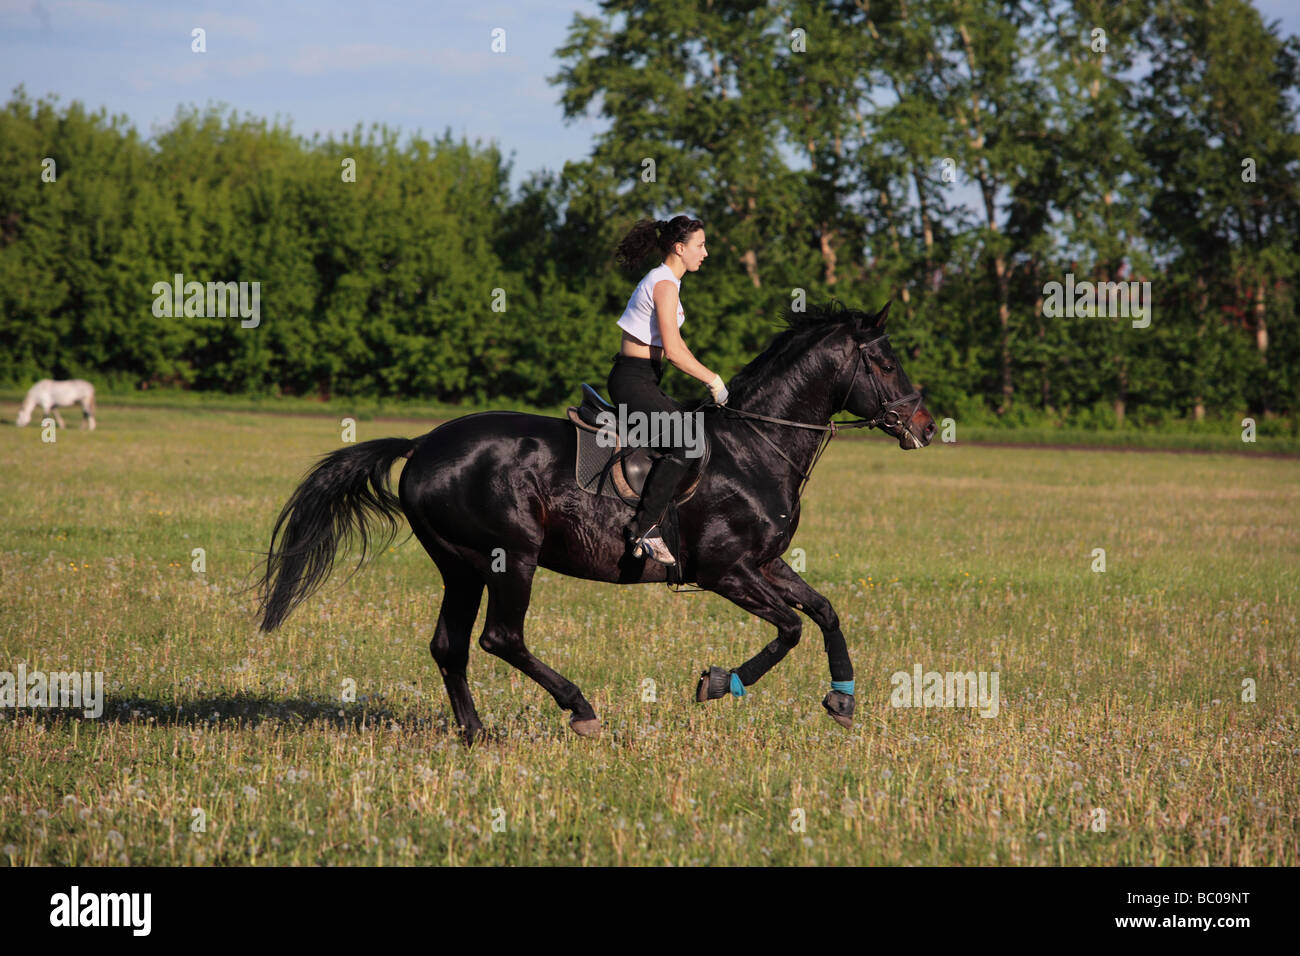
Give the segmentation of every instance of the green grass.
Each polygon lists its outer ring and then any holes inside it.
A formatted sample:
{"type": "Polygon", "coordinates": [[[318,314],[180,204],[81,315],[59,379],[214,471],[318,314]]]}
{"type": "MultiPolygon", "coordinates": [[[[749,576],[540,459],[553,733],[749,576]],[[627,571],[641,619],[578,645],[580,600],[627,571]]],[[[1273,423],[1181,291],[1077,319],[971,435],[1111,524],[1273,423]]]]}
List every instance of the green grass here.
{"type": "MultiPolygon", "coordinates": [[[[1158,425],[1126,423],[1121,427],[1089,427],[1040,412],[1025,411],[1001,421],[991,412],[954,419],[956,441],[967,444],[991,444],[1054,445],[1228,452],[1249,455],[1300,455],[1300,420],[1273,416],[1259,421],[1254,441],[1243,441],[1242,413],[1199,421],[1169,419],[1158,425]]],[[[347,416],[359,421],[389,420],[437,422],[473,412],[508,407],[498,403],[465,402],[457,405],[432,401],[334,397],[327,400],[288,396],[232,395],[167,388],[144,391],[98,391],[97,398],[102,415],[121,409],[156,409],[203,417],[213,412],[247,412],[328,418],[338,421],[347,416]]],[[[573,384],[572,397],[554,405],[538,406],[518,401],[507,406],[515,410],[563,417],[566,407],[580,400],[578,383],[573,384]]],[[[669,370],[673,378],[664,380],[666,391],[683,399],[705,395],[699,384],[669,370]]],[[[0,388],[0,422],[11,423],[26,390],[0,388]]],[[[76,406],[60,411],[71,426],[79,423],[83,414],[76,406]]],[[[947,413],[938,407],[931,409],[937,422],[942,422],[947,413]]],[[[1090,416],[1093,422],[1105,419],[1100,413],[1090,416]]],[[[853,417],[844,413],[836,418],[846,422],[853,417]]]]}
{"type": "MultiPolygon", "coordinates": [[[[858,720],[850,732],[830,722],[820,705],[829,678],[818,629],[806,620],[802,643],[742,699],[695,704],[695,678],[709,663],[734,668],[772,638],[774,630],[714,594],[674,595],[662,586],[612,587],[539,572],[527,625],[531,650],[580,685],[605,724],[601,737],[579,739],[541,688],[473,644],[469,678],[492,742],[467,751],[449,726],[450,708],[427,648],[441,595],[437,569],[410,538],[343,583],[349,564],[275,634],[259,634],[245,584],[279,510],[312,458],[340,444],[336,419],[117,406],[93,434],[72,427],[44,445],[38,428],[0,427],[0,669],[104,670],[108,704],[99,721],[48,710],[0,711],[0,860],[15,864],[764,864],[1296,865],[1300,825],[1297,612],[1300,601],[1300,461],[942,445],[906,454],[885,441],[833,441],[809,486],[799,535],[808,581],[836,605],[856,665],[858,720]],[[989,720],[966,708],[891,708],[891,673],[924,669],[999,672],[1000,714],[989,720]],[[206,573],[191,571],[192,548],[206,549],[206,573]],[[1106,572],[1092,572],[1093,548],[1106,549],[1106,572]],[[205,812],[206,832],[191,832],[192,809],[205,812]],[[1256,682],[1258,700],[1242,702],[1242,680],[1256,682]],[[356,703],[339,700],[346,679],[356,681],[356,703]],[[1091,829],[1094,808],[1106,811],[1105,832],[1091,829]]],[[[356,439],[421,432],[422,427],[361,422],[356,439]]]]}
{"type": "Polygon", "coordinates": [[[1183,423],[1162,430],[1129,426],[1121,428],[1099,429],[1051,425],[1009,426],[973,425],[957,429],[960,442],[978,444],[1059,445],[1063,446],[1232,453],[1247,456],[1300,456],[1300,439],[1285,433],[1285,423],[1269,423],[1272,430],[1256,434],[1254,442],[1243,441],[1240,420],[1233,422],[1183,423]]]}
{"type": "MultiPolygon", "coordinates": [[[[265,413],[330,417],[350,416],[362,421],[382,417],[444,419],[476,411],[504,407],[499,404],[465,402],[455,405],[433,401],[332,397],[328,399],[286,396],[230,394],[170,388],[158,388],[149,390],[112,391],[100,389],[95,393],[100,410],[118,407],[133,409],[162,409],[190,414],[204,414],[215,411],[265,413]]],[[[0,389],[0,408],[14,407],[2,416],[5,423],[11,423],[26,394],[26,389],[0,389]]],[[[74,406],[60,410],[67,423],[73,424],[82,418],[82,410],[74,406]]],[[[550,414],[563,414],[563,409],[558,406],[543,409],[520,403],[511,407],[550,414]]],[[[575,402],[579,388],[575,385],[575,402]]]]}

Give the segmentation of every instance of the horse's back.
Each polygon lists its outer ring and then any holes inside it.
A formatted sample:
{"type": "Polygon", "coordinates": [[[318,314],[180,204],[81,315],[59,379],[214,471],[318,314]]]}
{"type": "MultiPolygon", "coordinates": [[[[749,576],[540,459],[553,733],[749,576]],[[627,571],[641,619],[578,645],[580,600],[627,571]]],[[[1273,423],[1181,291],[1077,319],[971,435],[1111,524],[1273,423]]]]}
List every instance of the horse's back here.
{"type": "Polygon", "coordinates": [[[91,395],[94,391],[93,385],[85,379],[57,380],[47,378],[38,381],[29,389],[29,393],[44,393],[68,395],[91,395]]]}
{"type": "MultiPolygon", "coordinates": [[[[524,540],[540,547],[541,522],[551,495],[549,485],[566,453],[564,429],[573,427],[561,419],[518,412],[490,411],[463,416],[446,422],[418,440],[399,482],[399,496],[412,525],[420,524],[450,543],[466,547],[502,547],[514,551],[524,540]]],[[[574,454],[571,437],[568,454],[574,454]]]]}
{"type": "Polygon", "coordinates": [[[565,419],[513,411],[483,411],[448,420],[418,440],[417,456],[427,444],[433,450],[440,450],[444,453],[479,447],[501,449],[534,443],[551,443],[563,438],[566,427],[571,431],[572,427],[565,419]]]}
{"type": "Polygon", "coordinates": [[[486,411],[459,417],[446,422],[419,439],[407,467],[414,475],[432,477],[435,472],[443,472],[443,481],[471,479],[476,482],[486,482],[489,477],[505,472],[548,471],[567,454],[571,456],[575,447],[572,425],[563,419],[520,412],[504,411],[486,411]]]}

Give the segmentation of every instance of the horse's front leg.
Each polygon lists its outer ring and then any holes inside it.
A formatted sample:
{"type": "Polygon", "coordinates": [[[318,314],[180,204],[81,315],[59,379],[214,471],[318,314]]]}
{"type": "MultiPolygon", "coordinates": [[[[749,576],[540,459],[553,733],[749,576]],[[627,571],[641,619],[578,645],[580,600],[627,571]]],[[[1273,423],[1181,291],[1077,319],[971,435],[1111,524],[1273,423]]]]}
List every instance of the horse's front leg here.
{"type": "Polygon", "coordinates": [[[823,705],[834,720],[846,727],[851,727],[854,710],[854,673],[838,616],[829,600],[810,586],[780,557],[760,566],[761,573],[777,590],[786,604],[807,614],[821,629],[829,664],[832,689],[823,701],[823,705]]]}
{"type": "Polygon", "coordinates": [[[710,589],[755,615],[777,627],[777,636],[757,654],[732,672],[715,666],[703,674],[697,687],[697,701],[721,698],[729,693],[739,696],[744,695],[744,687],[754,684],[799,642],[802,629],[801,617],[790,606],[776,586],[755,566],[736,565],[724,577],[710,585],[710,589]]]}
{"type": "Polygon", "coordinates": [[[65,423],[56,406],[52,406],[51,408],[45,410],[47,415],[52,415],[56,423],[57,427],[62,428],[66,427],[65,423]]]}

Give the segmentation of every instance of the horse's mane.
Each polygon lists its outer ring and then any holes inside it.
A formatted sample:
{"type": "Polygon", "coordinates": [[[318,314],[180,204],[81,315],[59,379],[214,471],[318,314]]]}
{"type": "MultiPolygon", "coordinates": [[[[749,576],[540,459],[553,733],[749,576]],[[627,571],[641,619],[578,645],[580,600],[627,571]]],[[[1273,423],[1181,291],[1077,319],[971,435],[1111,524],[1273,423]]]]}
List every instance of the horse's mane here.
{"type": "Polygon", "coordinates": [[[754,386],[793,366],[797,360],[808,352],[810,343],[832,328],[873,319],[871,314],[846,307],[836,299],[824,304],[807,306],[806,310],[796,311],[791,304],[783,309],[779,319],[786,327],[771,338],[763,351],[737,372],[727,384],[728,392],[743,396],[754,386]]]}

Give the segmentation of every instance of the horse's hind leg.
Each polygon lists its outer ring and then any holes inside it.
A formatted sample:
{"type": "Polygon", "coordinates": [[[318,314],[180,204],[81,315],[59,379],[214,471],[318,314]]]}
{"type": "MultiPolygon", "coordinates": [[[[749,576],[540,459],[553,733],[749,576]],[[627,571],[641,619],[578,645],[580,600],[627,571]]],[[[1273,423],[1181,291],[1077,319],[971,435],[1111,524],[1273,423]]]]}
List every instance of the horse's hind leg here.
{"type": "Polygon", "coordinates": [[[469,646],[484,587],[481,577],[467,566],[457,569],[444,560],[439,565],[445,589],[434,636],[430,643],[430,649],[442,675],[455,718],[468,744],[472,744],[483,735],[483,727],[476,710],[468,684],[467,669],[469,646]]]}
{"type": "Polygon", "coordinates": [[[486,573],[489,595],[486,624],[479,641],[483,649],[503,659],[530,677],[549,692],[562,709],[572,711],[570,726],[576,732],[584,736],[596,734],[601,727],[594,711],[577,686],[543,663],[526,648],[523,635],[523,624],[530,601],[532,581],[536,565],[517,555],[512,554],[507,556],[507,570],[486,573]]]}
{"type": "Polygon", "coordinates": [[[822,702],[833,720],[845,727],[852,727],[855,702],[852,664],[838,616],[828,599],[814,589],[782,559],[777,558],[760,567],[761,574],[778,590],[786,604],[807,614],[821,628],[833,688],[822,702]]]}

